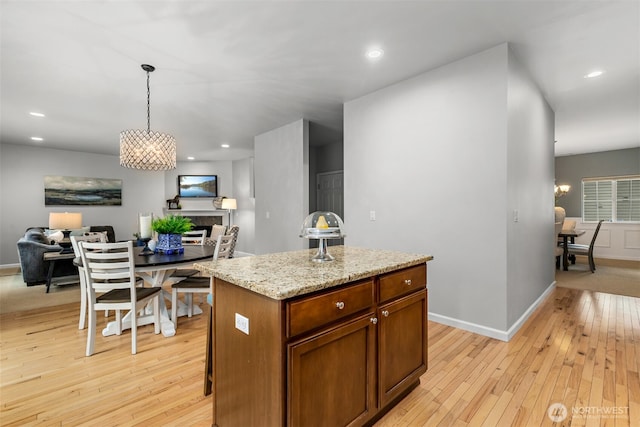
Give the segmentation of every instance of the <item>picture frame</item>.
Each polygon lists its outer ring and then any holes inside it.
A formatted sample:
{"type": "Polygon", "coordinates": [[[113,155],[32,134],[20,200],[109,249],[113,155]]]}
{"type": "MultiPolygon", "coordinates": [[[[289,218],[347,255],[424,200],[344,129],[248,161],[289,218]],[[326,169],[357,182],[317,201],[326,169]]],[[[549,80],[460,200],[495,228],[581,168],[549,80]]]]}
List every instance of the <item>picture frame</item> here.
{"type": "Polygon", "coordinates": [[[122,206],[122,179],[83,177],[61,176],[49,175],[44,177],[44,196],[45,206],[122,206]]]}

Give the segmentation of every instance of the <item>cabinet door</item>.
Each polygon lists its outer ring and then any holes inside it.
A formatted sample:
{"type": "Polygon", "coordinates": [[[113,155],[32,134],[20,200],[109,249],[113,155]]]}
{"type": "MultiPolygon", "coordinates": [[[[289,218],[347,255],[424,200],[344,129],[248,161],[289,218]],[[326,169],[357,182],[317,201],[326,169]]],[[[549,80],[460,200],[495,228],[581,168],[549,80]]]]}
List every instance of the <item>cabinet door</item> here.
{"type": "Polygon", "coordinates": [[[360,425],[375,413],[376,392],[375,383],[376,368],[375,361],[376,348],[375,344],[376,332],[374,314],[370,313],[355,320],[311,337],[288,345],[288,426],[337,426],[360,425]]]}
{"type": "Polygon", "coordinates": [[[426,371],[427,365],[427,291],[423,290],[380,307],[378,311],[379,347],[380,408],[404,391],[409,384],[417,379],[426,371]]]}

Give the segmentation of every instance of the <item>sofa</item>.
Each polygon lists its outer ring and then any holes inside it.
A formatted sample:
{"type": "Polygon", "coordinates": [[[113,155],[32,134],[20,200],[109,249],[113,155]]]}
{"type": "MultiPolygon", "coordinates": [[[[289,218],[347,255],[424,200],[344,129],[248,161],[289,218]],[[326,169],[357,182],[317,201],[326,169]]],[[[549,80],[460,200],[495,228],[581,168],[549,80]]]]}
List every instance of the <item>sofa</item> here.
{"type": "MultiPolygon", "coordinates": [[[[59,252],[63,248],[50,239],[45,233],[45,227],[30,227],[26,231],[23,237],[18,240],[17,247],[23,279],[27,286],[31,286],[46,283],[49,267],[49,262],[43,259],[45,252],[59,252]]],[[[73,259],[60,260],[55,263],[52,277],[58,277],[69,276],[78,274],[77,268],[73,264],[73,259]]],[[[101,232],[106,233],[109,242],[115,242],[115,233],[112,226],[92,226],[87,229],[90,233],[101,232]]],[[[85,233],[86,228],[78,233],[85,233]]]]}

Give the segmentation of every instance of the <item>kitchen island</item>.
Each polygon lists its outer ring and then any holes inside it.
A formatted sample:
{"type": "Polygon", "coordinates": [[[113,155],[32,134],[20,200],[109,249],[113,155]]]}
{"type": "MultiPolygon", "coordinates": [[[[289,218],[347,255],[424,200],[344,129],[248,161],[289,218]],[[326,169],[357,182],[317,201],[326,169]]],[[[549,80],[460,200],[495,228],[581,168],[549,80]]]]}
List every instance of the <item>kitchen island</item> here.
{"type": "Polygon", "coordinates": [[[315,249],[198,263],[194,267],[213,277],[213,329],[211,338],[213,349],[213,424],[217,426],[355,426],[371,424],[419,384],[419,377],[427,370],[427,296],[426,263],[432,256],[340,246],[331,246],[334,261],[322,263],[311,262],[315,249]]]}

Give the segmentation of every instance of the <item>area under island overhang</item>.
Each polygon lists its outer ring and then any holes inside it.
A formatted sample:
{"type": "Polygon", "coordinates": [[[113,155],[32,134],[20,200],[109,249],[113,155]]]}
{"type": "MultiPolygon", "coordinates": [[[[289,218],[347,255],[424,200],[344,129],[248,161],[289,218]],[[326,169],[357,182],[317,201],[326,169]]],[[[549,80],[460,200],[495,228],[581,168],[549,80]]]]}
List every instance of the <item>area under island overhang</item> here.
{"type": "Polygon", "coordinates": [[[239,425],[297,426],[302,425],[366,425],[374,422],[419,384],[419,378],[427,369],[427,263],[433,256],[342,246],[331,246],[334,261],[319,263],[310,261],[316,250],[306,250],[197,263],[196,268],[213,277],[212,331],[213,425],[221,427],[239,425]]]}

